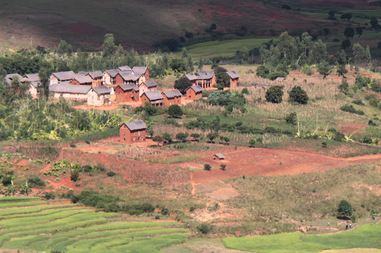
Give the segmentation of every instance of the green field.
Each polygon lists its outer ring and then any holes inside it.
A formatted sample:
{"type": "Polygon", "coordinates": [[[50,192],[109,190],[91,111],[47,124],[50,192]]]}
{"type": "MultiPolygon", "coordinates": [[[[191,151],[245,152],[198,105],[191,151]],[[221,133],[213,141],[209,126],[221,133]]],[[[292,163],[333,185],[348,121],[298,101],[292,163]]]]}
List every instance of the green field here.
{"type": "Polygon", "coordinates": [[[45,201],[31,198],[20,199],[16,198],[1,198],[0,203],[0,248],[25,250],[29,251],[48,252],[52,251],[60,252],[158,252],[162,248],[185,241],[189,235],[188,231],[175,222],[149,222],[127,221],[117,214],[101,212],[96,212],[92,209],[86,208],[71,204],[51,204],[45,201]]]}
{"type": "Polygon", "coordinates": [[[187,49],[191,55],[195,58],[199,58],[228,57],[233,57],[237,50],[244,52],[247,52],[252,49],[260,47],[264,43],[270,40],[272,38],[247,38],[245,39],[237,39],[217,41],[213,41],[200,43],[189,46],[187,49]]]}
{"type": "Polygon", "coordinates": [[[325,250],[336,249],[369,248],[381,249],[381,224],[369,224],[360,227],[353,230],[334,234],[317,235],[309,234],[305,235],[299,232],[293,233],[287,233],[274,235],[253,237],[242,237],[240,238],[232,237],[224,239],[225,246],[229,248],[243,250],[260,253],[318,253],[325,250]]]}

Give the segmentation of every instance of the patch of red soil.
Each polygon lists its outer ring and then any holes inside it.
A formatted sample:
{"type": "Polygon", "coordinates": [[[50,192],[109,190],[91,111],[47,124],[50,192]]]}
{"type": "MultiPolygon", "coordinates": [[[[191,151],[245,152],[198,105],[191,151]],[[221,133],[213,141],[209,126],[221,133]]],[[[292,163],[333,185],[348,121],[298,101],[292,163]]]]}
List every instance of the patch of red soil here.
{"type": "Polygon", "coordinates": [[[80,105],[73,106],[74,109],[79,110],[91,110],[106,111],[110,111],[118,109],[118,104],[105,105],[101,106],[91,106],[84,104],[80,105]]]}
{"type": "Polygon", "coordinates": [[[58,181],[52,180],[48,180],[49,185],[53,187],[55,190],[59,190],[63,188],[75,189],[75,185],[74,182],[71,181],[70,177],[63,177],[58,181]]]}
{"type": "Polygon", "coordinates": [[[340,131],[346,134],[351,134],[358,133],[362,131],[367,128],[367,125],[363,124],[350,123],[352,124],[347,124],[343,125],[340,127],[340,131]]]}

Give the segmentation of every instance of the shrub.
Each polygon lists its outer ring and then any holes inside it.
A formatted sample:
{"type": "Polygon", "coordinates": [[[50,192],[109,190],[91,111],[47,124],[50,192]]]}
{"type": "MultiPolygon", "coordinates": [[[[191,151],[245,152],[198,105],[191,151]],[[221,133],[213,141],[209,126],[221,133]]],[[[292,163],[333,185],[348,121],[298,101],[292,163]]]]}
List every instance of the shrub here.
{"type": "Polygon", "coordinates": [[[318,70],[321,75],[323,75],[324,80],[330,73],[331,71],[331,66],[325,61],[321,62],[318,66],[318,70]]]}
{"type": "Polygon", "coordinates": [[[299,86],[294,86],[289,93],[289,102],[300,104],[307,104],[309,99],[309,98],[306,92],[299,86]]]}
{"type": "Polygon", "coordinates": [[[76,182],[78,181],[80,177],[80,173],[79,170],[75,169],[73,169],[72,168],[70,177],[71,181],[76,182]]]}
{"type": "Polygon", "coordinates": [[[343,79],[341,83],[338,87],[340,92],[346,95],[348,95],[349,91],[349,85],[346,79],[343,79]]]}
{"type": "Polygon", "coordinates": [[[342,111],[351,113],[359,115],[363,115],[365,114],[364,112],[360,110],[356,110],[352,105],[347,104],[345,105],[344,105],[340,108],[342,111]]]}
{"type": "Polygon", "coordinates": [[[293,113],[288,114],[285,119],[288,124],[295,125],[297,124],[297,114],[295,112],[291,112],[293,113]]]}
{"type": "Polygon", "coordinates": [[[199,225],[197,228],[197,230],[203,234],[207,234],[211,232],[212,229],[210,225],[204,223],[204,224],[199,225]]]}
{"type": "Polygon", "coordinates": [[[168,113],[169,117],[174,118],[181,118],[183,116],[183,112],[180,106],[178,105],[170,105],[168,109],[168,113]]]}
{"type": "Polygon", "coordinates": [[[334,140],[340,142],[344,140],[345,139],[345,135],[338,131],[334,128],[332,128],[328,130],[328,135],[334,140]]]}
{"type": "Polygon", "coordinates": [[[55,194],[51,192],[45,192],[43,196],[46,200],[52,200],[56,198],[55,194]]]}
{"type": "Polygon", "coordinates": [[[32,177],[28,179],[28,182],[29,186],[33,188],[38,187],[44,187],[46,184],[45,183],[40,177],[36,176],[34,177],[32,177]]]}
{"type": "Polygon", "coordinates": [[[179,133],[177,134],[176,135],[176,139],[182,142],[186,142],[187,139],[189,135],[187,134],[189,133],[179,133]]]}
{"type": "Polygon", "coordinates": [[[322,142],[322,148],[327,148],[328,146],[327,142],[322,142]]]}
{"type": "Polygon", "coordinates": [[[174,87],[180,91],[180,92],[184,94],[187,88],[191,86],[192,84],[190,80],[184,76],[179,79],[175,81],[175,85],[174,87]]]}
{"type": "Polygon", "coordinates": [[[358,105],[365,105],[363,101],[360,99],[355,99],[357,100],[353,100],[352,103],[358,105]]]}
{"type": "Polygon", "coordinates": [[[248,95],[249,94],[249,90],[247,88],[243,88],[241,92],[242,95],[248,95]]]}
{"type": "Polygon", "coordinates": [[[109,171],[105,174],[109,177],[113,177],[117,174],[116,173],[112,171],[109,171]]]}
{"type": "Polygon", "coordinates": [[[266,67],[262,65],[258,67],[256,71],[256,75],[263,78],[267,78],[270,72],[270,70],[266,67]]]}
{"type": "Polygon", "coordinates": [[[266,100],[267,102],[276,103],[280,103],[282,102],[283,94],[284,94],[283,90],[283,86],[271,86],[266,92],[266,100]]]}
{"type": "Polygon", "coordinates": [[[220,167],[221,170],[225,171],[226,169],[226,164],[221,164],[220,167]]]}
{"type": "Polygon", "coordinates": [[[305,75],[310,76],[314,73],[313,72],[312,69],[310,65],[304,65],[301,70],[305,75]]]}
{"type": "Polygon", "coordinates": [[[167,216],[171,213],[170,212],[168,208],[164,208],[162,209],[161,210],[161,214],[167,216]]]}
{"type": "Polygon", "coordinates": [[[164,142],[169,144],[172,143],[172,138],[171,134],[167,133],[164,133],[162,138],[164,139],[162,140],[166,141],[164,142]]]}
{"type": "Polygon", "coordinates": [[[204,164],[204,170],[206,171],[210,171],[212,169],[211,165],[207,164],[204,164]]]}
{"type": "Polygon", "coordinates": [[[352,206],[348,201],[344,200],[341,200],[339,204],[337,210],[337,217],[340,219],[351,219],[351,218],[353,214],[353,210],[352,206]]]}
{"type": "Polygon", "coordinates": [[[207,137],[209,139],[209,143],[214,143],[214,141],[218,136],[218,134],[214,132],[212,132],[208,134],[207,137]]]}

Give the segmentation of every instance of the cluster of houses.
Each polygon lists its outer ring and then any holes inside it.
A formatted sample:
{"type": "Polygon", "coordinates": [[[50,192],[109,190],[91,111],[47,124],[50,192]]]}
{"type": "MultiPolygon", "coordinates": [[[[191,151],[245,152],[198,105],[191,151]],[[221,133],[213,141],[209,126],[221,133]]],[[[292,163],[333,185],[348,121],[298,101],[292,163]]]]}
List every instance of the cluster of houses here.
{"type": "MultiPolygon", "coordinates": [[[[49,82],[49,94],[52,98],[57,99],[63,98],[67,100],[85,102],[91,106],[101,106],[116,103],[120,104],[134,102],[139,105],[150,103],[155,106],[168,106],[182,103],[182,99],[195,100],[201,99],[203,89],[217,88],[216,75],[212,72],[207,72],[203,71],[199,72],[186,74],[186,78],[193,84],[182,94],[179,90],[175,89],[160,91],[156,81],[150,78],[150,72],[148,68],[144,66],[136,66],[132,68],[128,66],[121,66],[120,68],[103,71],[82,72],[76,73],[72,71],[56,72],[51,74],[49,82]]],[[[37,98],[39,93],[39,89],[41,82],[38,74],[29,74],[22,76],[18,74],[10,74],[5,77],[5,82],[9,84],[16,79],[23,83],[29,84],[29,92],[33,98],[37,98]]],[[[235,72],[227,72],[230,78],[230,87],[235,89],[238,85],[239,75],[235,72]]]]}

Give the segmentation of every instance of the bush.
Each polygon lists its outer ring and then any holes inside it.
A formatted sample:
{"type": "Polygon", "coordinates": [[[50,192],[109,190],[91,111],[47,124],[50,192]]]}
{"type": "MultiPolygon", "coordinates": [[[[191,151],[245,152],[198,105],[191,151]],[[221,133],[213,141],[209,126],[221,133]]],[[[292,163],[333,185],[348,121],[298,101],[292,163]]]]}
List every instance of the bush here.
{"type": "Polygon", "coordinates": [[[346,95],[350,94],[349,93],[349,85],[346,79],[343,79],[341,83],[338,87],[340,92],[346,95]]]}
{"type": "Polygon", "coordinates": [[[301,70],[302,72],[303,73],[308,76],[311,76],[313,73],[312,67],[309,65],[304,65],[301,70]]]}
{"type": "Polygon", "coordinates": [[[188,136],[188,134],[186,133],[179,133],[177,134],[176,135],[176,139],[182,142],[185,142],[187,140],[188,136]]]}
{"type": "Polygon", "coordinates": [[[309,99],[309,98],[306,92],[299,86],[294,86],[289,93],[289,102],[300,104],[307,104],[309,99]]]}
{"type": "Polygon", "coordinates": [[[187,88],[191,86],[192,85],[191,81],[186,77],[184,76],[179,79],[175,81],[175,83],[174,87],[180,91],[180,92],[184,94],[187,88]]]}
{"type": "Polygon", "coordinates": [[[210,171],[212,169],[211,165],[207,164],[204,164],[204,170],[206,171],[210,171]]]}
{"type": "Polygon", "coordinates": [[[212,228],[210,225],[204,223],[204,224],[199,225],[197,228],[197,230],[203,234],[207,234],[211,232],[212,228]]]}
{"type": "Polygon", "coordinates": [[[297,124],[297,114],[294,112],[290,113],[289,115],[287,115],[285,119],[288,124],[295,125],[297,124]]]}
{"type": "Polygon", "coordinates": [[[174,118],[181,118],[183,116],[183,112],[180,106],[178,105],[170,105],[168,109],[168,113],[169,117],[174,118]]]}
{"type": "Polygon", "coordinates": [[[353,210],[352,206],[348,201],[344,200],[341,200],[339,204],[337,210],[337,217],[340,219],[351,219],[351,218],[353,214],[353,210]]]}
{"type": "Polygon", "coordinates": [[[171,134],[167,133],[164,133],[162,138],[165,142],[166,143],[170,144],[171,142],[172,144],[172,138],[171,134]]]}
{"type": "Polygon", "coordinates": [[[242,95],[248,95],[249,94],[249,90],[247,88],[243,88],[241,92],[242,95]]]}
{"type": "Polygon", "coordinates": [[[109,177],[113,177],[117,174],[115,173],[116,172],[110,171],[105,174],[109,177]]]}
{"type": "Polygon", "coordinates": [[[226,169],[226,164],[221,164],[220,167],[221,170],[225,171],[226,169]]]}
{"type": "Polygon", "coordinates": [[[171,213],[170,212],[168,208],[164,208],[162,209],[161,210],[161,214],[167,216],[171,213]]]}
{"type": "Polygon", "coordinates": [[[363,101],[360,99],[355,99],[357,100],[353,100],[352,103],[358,105],[365,105],[363,101]]]}
{"type": "Polygon", "coordinates": [[[262,65],[258,67],[256,71],[256,75],[263,78],[267,78],[270,72],[270,70],[266,67],[262,65]]]}
{"type": "Polygon", "coordinates": [[[52,200],[56,198],[55,194],[51,192],[45,192],[43,196],[46,200],[52,200]]]}
{"type": "Polygon", "coordinates": [[[364,112],[360,110],[356,110],[352,105],[346,104],[347,105],[343,105],[340,109],[345,112],[353,113],[358,115],[362,115],[366,114],[364,112]]]}
{"type": "Polygon", "coordinates": [[[70,177],[71,181],[76,182],[78,181],[80,177],[80,173],[79,170],[75,169],[73,169],[72,168],[70,177]]]}
{"type": "Polygon", "coordinates": [[[282,101],[284,92],[283,91],[283,86],[271,86],[266,92],[266,100],[267,102],[276,103],[281,103],[282,101]]]}
{"type": "Polygon", "coordinates": [[[40,187],[44,187],[46,184],[45,183],[40,177],[36,176],[35,177],[29,178],[28,181],[28,185],[33,188],[40,187]]]}

